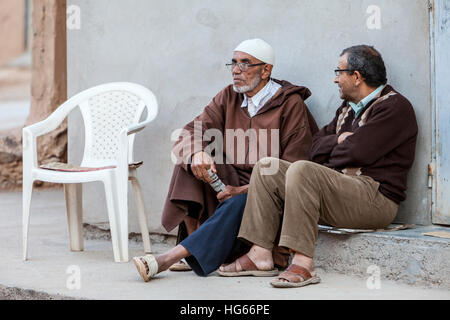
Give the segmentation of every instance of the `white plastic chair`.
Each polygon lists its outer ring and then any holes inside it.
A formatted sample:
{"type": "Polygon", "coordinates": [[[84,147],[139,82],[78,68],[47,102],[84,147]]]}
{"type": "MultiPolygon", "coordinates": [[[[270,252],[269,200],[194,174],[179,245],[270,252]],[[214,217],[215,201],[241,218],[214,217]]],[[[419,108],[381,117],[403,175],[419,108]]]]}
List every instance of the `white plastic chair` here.
{"type": "Polygon", "coordinates": [[[138,180],[135,166],[130,166],[133,162],[133,146],[135,133],[141,130],[156,117],[158,109],[156,98],[150,90],[138,84],[123,82],[115,82],[93,87],[75,95],[60,106],[45,120],[23,128],[23,260],[27,259],[27,243],[33,182],[37,180],[64,184],[70,239],[70,247],[72,251],[83,251],[81,182],[101,181],[104,185],[115,262],[128,262],[128,207],[127,200],[128,180],[131,180],[134,192],[140,227],[142,234],[145,253],[151,253],[151,247],[141,188],[138,180]],[[114,167],[85,172],[63,172],[39,168],[37,160],[36,138],[57,128],[71,111],[78,106],[83,116],[85,131],[85,145],[81,167],[99,168],[112,166],[114,167]],[[147,116],[145,121],[138,122],[146,108],[147,116]]]}

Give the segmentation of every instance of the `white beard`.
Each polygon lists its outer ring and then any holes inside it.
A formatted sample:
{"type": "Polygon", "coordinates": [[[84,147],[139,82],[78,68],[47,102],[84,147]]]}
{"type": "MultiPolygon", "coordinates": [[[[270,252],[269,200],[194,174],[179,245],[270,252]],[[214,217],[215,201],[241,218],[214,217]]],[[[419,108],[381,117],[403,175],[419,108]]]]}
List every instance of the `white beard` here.
{"type": "Polygon", "coordinates": [[[249,85],[243,86],[238,87],[240,86],[233,85],[234,92],[243,93],[250,91],[251,91],[257,87],[261,81],[261,79],[260,75],[259,75],[255,77],[249,85]]]}

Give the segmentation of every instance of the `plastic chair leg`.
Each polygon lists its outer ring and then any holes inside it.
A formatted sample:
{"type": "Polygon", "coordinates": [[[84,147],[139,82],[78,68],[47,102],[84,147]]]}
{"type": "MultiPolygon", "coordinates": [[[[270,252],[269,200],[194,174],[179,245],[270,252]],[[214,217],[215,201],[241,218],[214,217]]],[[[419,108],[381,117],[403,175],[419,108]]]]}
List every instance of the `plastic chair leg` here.
{"type": "Polygon", "coordinates": [[[117,193],[117,198],[119,206],[119,211],[115,212],[118,214],[117,219],[119,223],[118,227],[119,237],[119,243],[121,255],[121,262],[128,262],[129,259],[128,254],[128,205],[127,200],[128,202],[127,191],[127,185],[128,181],[126,179],[123,184],[116,183],[117,193]]]}
{"type": "Polygon", "coordinates": [[[151,244],[148,227],[143,198],[141,186],[135,174],[133,177],[129,177],[132,183],[134,197],[135,199],[138,216],[143,242],[144,248],[144,253],[152,253],[151,244]]]}
{"type": "Polygon", "coordinates": [[[122,256],[120,242],[121,242],[119,238],[120,236],[118,228],[119,223],[118,219],[119,208],[116,189],[113,185],[112,186],[113,182],[111,178],[104,181],[105,195],[106,196],[107,208],[109,219],[111,237],[114,256],[115,262],[124,262],[122,256]]]}
{"type": "Polygon", "coordinates": [[[23,232],[22,236],[23,240],[23,261],[27,260],[28,248],[28,234],[30,218],[30,211],[32,194],[33,186],[33,180],[28,179],[24,176],[23,180],[22,201],[22,224],[23,232]]]}
{"type": "Polygon", "coordinates": [[[80,183],[78,184],[64,184],[64,189],[65,193],[68,222],[70,241],[70,247],[72,251],[83,251],[84,249],[83,233],[82,226],[82,184],[80,183]]]}

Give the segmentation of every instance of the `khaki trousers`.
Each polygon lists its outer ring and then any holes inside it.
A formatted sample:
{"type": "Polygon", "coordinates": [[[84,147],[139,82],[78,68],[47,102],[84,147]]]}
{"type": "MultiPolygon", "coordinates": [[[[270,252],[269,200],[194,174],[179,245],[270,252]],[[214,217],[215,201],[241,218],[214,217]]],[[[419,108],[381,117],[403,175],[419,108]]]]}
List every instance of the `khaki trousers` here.
{"type": "Polygon", "coordinates": [[[279,245],[313,258],[318,234],[318,223],[343,228],[372,229],[385,228],[393,221],[397,213],[398,205],[378,191],[379,183],[367,176],[353,176],[345,175],[327,167],[308,161],[299,161],[292,163],[274,158],[263,158],[255,166],[251,176],[246,205],[238,237],[267,249],[272,250],[278,232],[281,226],[279,245]],[[277,166],[278,170],[267,175],[277,166]]]}

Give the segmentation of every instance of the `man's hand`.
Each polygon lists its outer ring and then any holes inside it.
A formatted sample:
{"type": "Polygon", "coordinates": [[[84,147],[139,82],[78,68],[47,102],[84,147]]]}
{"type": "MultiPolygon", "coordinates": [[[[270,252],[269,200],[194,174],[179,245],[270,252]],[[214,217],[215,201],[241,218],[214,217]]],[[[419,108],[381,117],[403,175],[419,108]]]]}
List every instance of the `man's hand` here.
{"type": "Polygon", "coordinates": [[[197,179],[210,184],[211,180],[207,170],[210,169],[215,173],[216,172],[216,168],[213,160],[210,155],[202,151],[195,153],[192,158],[191,167],[191,169],[194,175],[197,179]]]}
{"type": "Polygon", "coordinates": [[[345,139],[349,136],[353,134],[352,132],[343,132],[343,133],[339,135],[338,140],[338,144],[340,144],[345,141],[345,139]]]}
{"type": "Polygon", "coordinates": [[[248,185],[245,185],[240,187],[236,187],[228,185],[227,184],[225,191],[223,191],[217,194],[217,198],[219,201],[220,202],[224,201],[236,195],[241,194],[247,193],[248,189],[248,185]]]}

